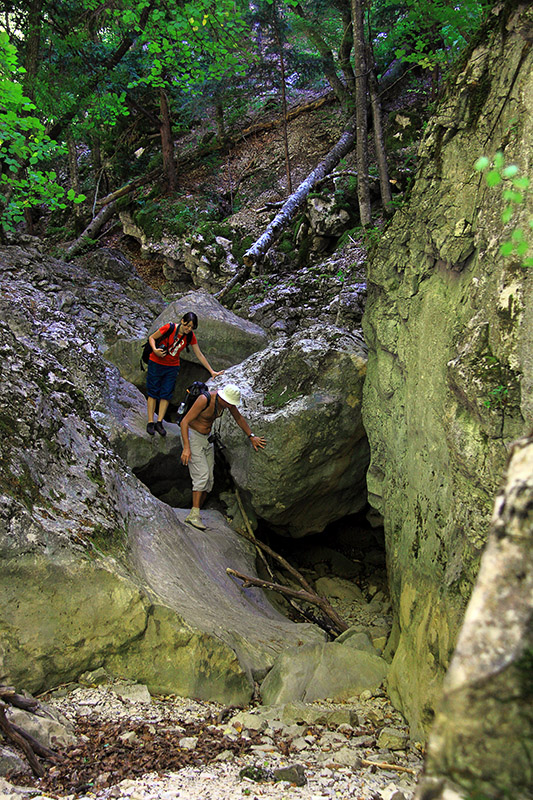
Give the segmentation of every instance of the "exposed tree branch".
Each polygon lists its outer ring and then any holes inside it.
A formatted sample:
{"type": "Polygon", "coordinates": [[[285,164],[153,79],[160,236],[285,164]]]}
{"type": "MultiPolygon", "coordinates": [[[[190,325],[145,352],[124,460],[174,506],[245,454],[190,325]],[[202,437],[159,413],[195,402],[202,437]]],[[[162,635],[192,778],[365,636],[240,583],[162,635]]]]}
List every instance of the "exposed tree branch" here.
{"type": "Polygon", "coordinates": [[[320,608],[324,614],[332,620],[336,629],[340,632],[347,630],[348,626],[336,613],[332,608],[327,599],[319,595],[315,591],[298,590],[276,583],[245,575],[230,568],[226,569],[227,574],[234,576],[243,581],[243,585],[245,588],[249,586],[256,586],[264,589],[268,589],[311,604],[320,608]]]}
{"type": "Polygon", "coordinates": [[[44,769],[31,747],[29,743],[20,733],[16,731],[11,723],[7,720],[6,711],[7,706],[3,703],[0,703],[0,729],[8,739],[18,746],[24,753],[35,775],[42,777],[44,774],[44,769]]]}

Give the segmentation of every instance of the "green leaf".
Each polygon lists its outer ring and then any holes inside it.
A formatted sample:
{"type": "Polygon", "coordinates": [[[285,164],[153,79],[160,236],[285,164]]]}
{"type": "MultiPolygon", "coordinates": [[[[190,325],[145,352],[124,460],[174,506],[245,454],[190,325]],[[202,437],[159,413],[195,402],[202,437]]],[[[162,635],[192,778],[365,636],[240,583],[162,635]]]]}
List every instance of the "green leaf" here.
{"type": "Polygon", "coordinates": [[[505,167],[502,172],[503,177],[507,178],[511,178],[518,174],[519,170],[518,166],[514,165],[510,165],[506,167],[505,167]]]}
{"type": "Polygon", "coordinates": [[[501,183],[502,179],[499,172],[496,170],[491,170],[486,176],[486,182],[489,187],[493,187],[501,183]]]}
{"type": "Polygon", "coordinates": [[[486,169],[490,164],[490,160],[485,156],[481,156],[483,157],[478,158],[474,165],[474,167],[477,171],[481,171],[486,169]]]}
{"type": "Polygon", "coordinates": [[[507,224],[511,219],[513,215],[513,211],[512,207],[508,206],[502,213],[501,217],[504,224],[507,224]]]}
{"type": "Polygon", "coordinates": [[[494,167],[498,170],[502,169],[504,167],[505,159],[503,153],[504,152],[498,151],[495,156],[494,161],[494,167]]]}
{"type": "Polygon", "coordinates": [[[523,190],[527,190],[530,185],[530,181],[528,177],[523,176],[513,180],[513,185],[516,189],[523,190]]]}
{"type": "Polygon", "coordinates": [[[504,256],[508,256],[512,255],[514,247],[512,242],[509,241],[504,243],[500,246],[500,253],[504,256]]]}

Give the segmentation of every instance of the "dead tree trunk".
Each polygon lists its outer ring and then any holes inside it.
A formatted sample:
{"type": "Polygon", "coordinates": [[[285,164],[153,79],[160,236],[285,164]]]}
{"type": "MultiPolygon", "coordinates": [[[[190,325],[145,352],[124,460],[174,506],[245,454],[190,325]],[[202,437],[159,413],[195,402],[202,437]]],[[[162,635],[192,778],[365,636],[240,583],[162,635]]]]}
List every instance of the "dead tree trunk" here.
{"type": "Polygon", "coordinates": [[[367,90],[368,82],[366,56],[366,48],[364,32],[363,0],[352,0],[352,17],[354,38],[356,73],[355,77],[356,93],[356,128],[357,132],[356,145],[356,157],[358,176],[357,191],[361,224],[365,227],[371,223],[371,211],[369,181],[368,134],[367,111],[367,90]]]}
{"type": "Polygon", "coordinates": [[[116,201],[114,201],[103,207],[97,215],[85,229],[81,235],[67,248],[65,255],[67,260],[71,258],[83,249],[90,241],[94,239],[106,222],[112,217],[116,210],[116,201]]]}
{"type": "Polygon", "coordinates": [[[220,300],[237,283],[247,275],[254,263],[265,254],[281,231],[285,228],[316,183],[323,179],[349,151],[353,145],[355,137],[354,128],[346,130],[337,143],[329,152],[325,158],[287,200],[282,207],[280,211],[261,236],[246,252],[243,257],[244,267],[214,296],[220,300]]]}
{"type": "Polygon", "coordinates": [[[164,173],[166,179],[167,191],[171,193],[175,193],[177,186],[177,176],[174,152],[174,144],[172,134],[170,112],[167,95],[164,89],[160,87],[160,130],[164,173]]]}
{"type": "Polygon", "coordinates": [[[285,160],[287,183],[287,191],[288,195],[292,195],[292,185],[289,150],[288,139],[287,112],[286,87],[285,66],[283,47],[283,43],[279,28],[276,4],[274,0],[273,5],[273,25],[274,35],[279,52],[281,85],[282,107],[283,129],[285,160]]]}
{"type": "Polygon", "coordinates": [[[374,70],[371,70],[369,77],[369,86],[371,102],[375,147],[378,166],[381,198],[384,210],[387,215],[391,214],[392,195],[390,185],[386,154],[385,141],[383,130],[381,106],[378,90],[377,80],[374,70]]]}

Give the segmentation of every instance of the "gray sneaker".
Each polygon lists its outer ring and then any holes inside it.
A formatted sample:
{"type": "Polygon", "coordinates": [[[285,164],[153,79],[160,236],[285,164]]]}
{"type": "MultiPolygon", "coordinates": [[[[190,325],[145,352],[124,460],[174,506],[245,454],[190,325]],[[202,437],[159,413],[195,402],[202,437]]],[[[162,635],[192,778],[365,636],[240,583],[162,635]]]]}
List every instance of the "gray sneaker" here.
{"type": "Polygon", "coordinates": [[[207,526],[201,521],[200,513],[198,509],[191,509],[191,511],[185,519],[185,523],[186,522],[199,530],[206,530],[207,526]]]}

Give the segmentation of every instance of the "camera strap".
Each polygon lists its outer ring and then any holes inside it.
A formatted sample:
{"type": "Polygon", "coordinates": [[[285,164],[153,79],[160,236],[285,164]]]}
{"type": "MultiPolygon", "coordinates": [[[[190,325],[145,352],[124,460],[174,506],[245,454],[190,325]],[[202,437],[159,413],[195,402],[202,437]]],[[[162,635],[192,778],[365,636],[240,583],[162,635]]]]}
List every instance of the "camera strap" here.
{"type": "Polygon", "coordinates": [[[220,436],[220,427],[221,425],[220,420],[224,412],[224,408],[218,416],[218,395],[216,393],[215,398],[214,421],[212,427],[212,434],[215,434],[216,436],[220,436]]]}

